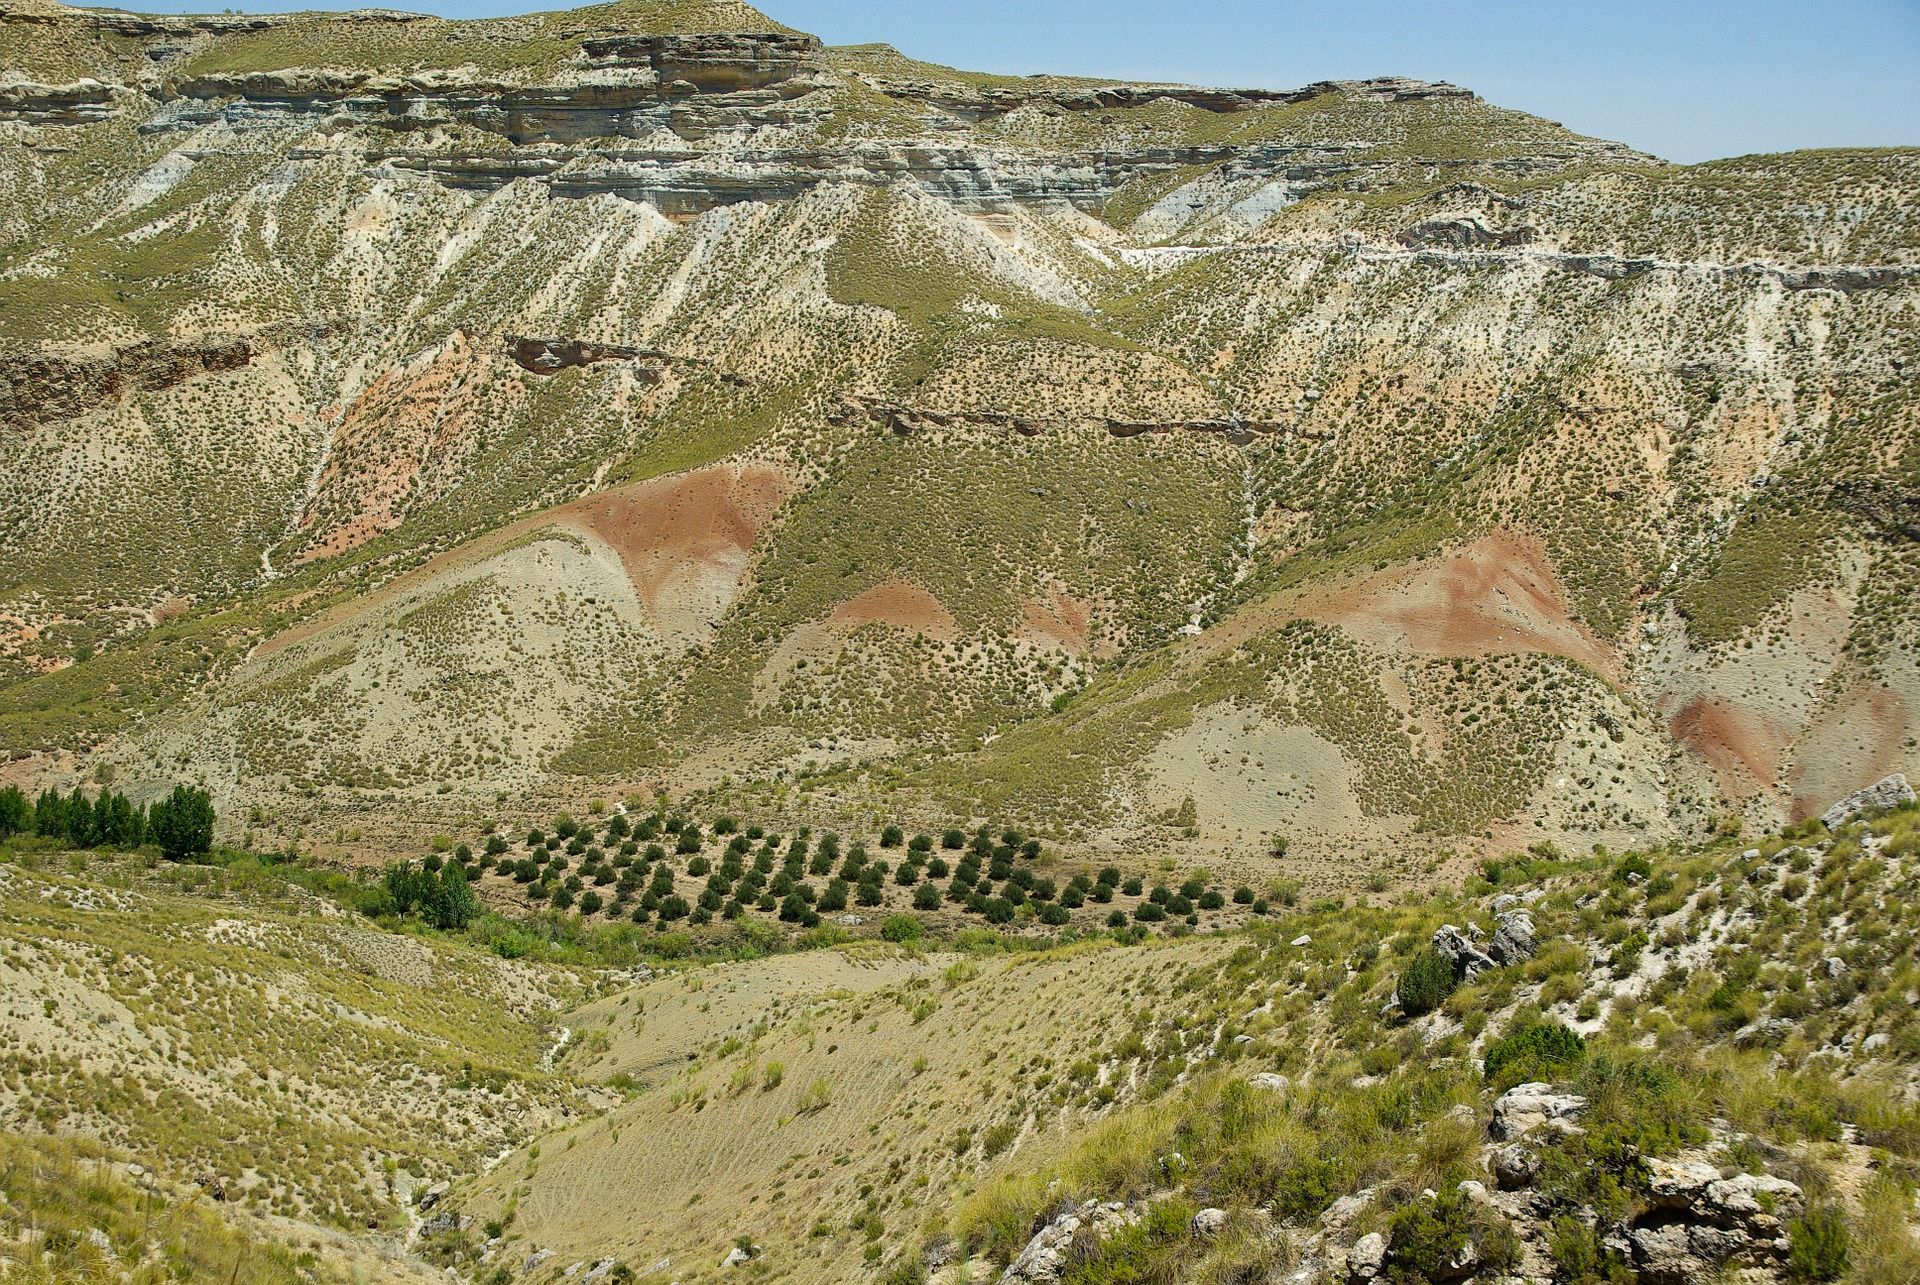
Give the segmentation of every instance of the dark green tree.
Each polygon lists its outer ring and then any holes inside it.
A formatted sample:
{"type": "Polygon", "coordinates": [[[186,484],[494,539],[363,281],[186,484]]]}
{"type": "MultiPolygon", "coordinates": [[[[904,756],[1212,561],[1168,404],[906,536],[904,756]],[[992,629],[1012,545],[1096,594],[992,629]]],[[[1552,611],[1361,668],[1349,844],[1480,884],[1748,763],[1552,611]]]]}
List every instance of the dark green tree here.
{"type": "Polygon", "coordinates": [[[459,862],[445,864],[436,882],[436,894],[432,900],[433,921],[435,926],[444,930],[455,931],[463,929],[478,916],[480,907],[464,868],[459,862]]]}
{"type": "Polygon", "coordinates": [[[148,838],[159,846],[163,855],[171,860],[180,860],[210,851],[214,831],[215,815],[209,794],[198,787],[176,786],[168,797],[155,803],[150,811],[148,821],[148,838]]]}
{"type": "Polygon", "coordinates": [[[34,832],[41,837],[54,838],[64,838],[66,833],[65,800],[53,789],[45,789],[37,799],[34,810],[33,825],[34,832]]]}
{"type": "Polygon", "coordinates": [[[6,838],[32,828],[33,808],[17,785],[0,789],[0,838],[6,838]]]}

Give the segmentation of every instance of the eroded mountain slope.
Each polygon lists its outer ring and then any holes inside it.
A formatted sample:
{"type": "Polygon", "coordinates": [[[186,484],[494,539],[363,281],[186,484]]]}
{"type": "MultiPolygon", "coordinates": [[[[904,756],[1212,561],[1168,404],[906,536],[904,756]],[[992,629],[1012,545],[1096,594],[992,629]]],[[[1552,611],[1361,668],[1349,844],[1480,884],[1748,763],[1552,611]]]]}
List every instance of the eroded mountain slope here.
{"type": "Polygon", "coordinates": [[[1914,700],[1911,539],[1916,157],[1906,151],[1805,153],[1675,168],[1440,86],[1393,80],[1239,92],[964,74],[872,47],[830,49],[735,5],[624,5],[470,24],[390,15],[158,18],[41,6],[0,11],[1,321],[7,344],[0,730],[22,777],[113,769],[132,782],[190,774],[312,836],[370,814],[433,829],[504,793],[528,806],[661,786],[777,794],[796,820],[848,810],[1008,818],[1106,846],[1258,854],[1281,831],[1304,859],[1391,840],[1408,849],[1686,832],[1733,810],[1772,821],[1910,762],[1914,700]]]}

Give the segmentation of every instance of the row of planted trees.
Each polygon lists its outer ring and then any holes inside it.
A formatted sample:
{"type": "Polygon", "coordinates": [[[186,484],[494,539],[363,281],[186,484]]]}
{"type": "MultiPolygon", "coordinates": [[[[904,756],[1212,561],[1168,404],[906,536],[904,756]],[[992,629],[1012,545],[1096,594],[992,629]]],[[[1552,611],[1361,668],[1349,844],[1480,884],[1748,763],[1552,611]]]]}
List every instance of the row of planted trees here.
{"type": "Polygon", "coordinates": [[[15,785],[0,789],[0,839],[28,833],[81,848],[135,849],[150,844],[171,860],[180,860],[210,851],[216,816],[207,790],[177,785],[170,794],[149,804],[141,804],[107,787],[90,799],[78,786],[66,796],[49,788],[32,801],[15,785]]]}

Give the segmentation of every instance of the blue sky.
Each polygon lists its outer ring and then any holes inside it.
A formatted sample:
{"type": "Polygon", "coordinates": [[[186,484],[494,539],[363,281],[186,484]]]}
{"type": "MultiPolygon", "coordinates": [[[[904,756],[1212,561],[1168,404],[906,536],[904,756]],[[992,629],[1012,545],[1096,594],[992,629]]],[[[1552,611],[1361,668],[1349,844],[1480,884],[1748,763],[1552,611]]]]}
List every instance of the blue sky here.
{"type": "MultiPolygon", "coordinates": [[[[1454,81],[1497,103],[1554,119],[1582,133],[1617,139],[1677,161],[1819,146],[1920,145],[1920,0],[1828,0],[1824,3],[1698,0],[1426,0],[1422,3],[1351,0],[1201,0],[1092,4],[1060,0],[766,0],[768,15],[834,43],[885,41],[916,57],[977,70],[1022,74],[1039,71],[1286,88],[1321,79],[1396,74],[1454,81]]],[[[388,0],[392,5],[457,16],[483,16],[568,5],[565,0],[388,0]]],[[[316,7],[314,1],[225,0],[250,11],[316,7]]],[[[168,10],[196,7],[188,0],[121,0],[127,7],[168,10]]]]}

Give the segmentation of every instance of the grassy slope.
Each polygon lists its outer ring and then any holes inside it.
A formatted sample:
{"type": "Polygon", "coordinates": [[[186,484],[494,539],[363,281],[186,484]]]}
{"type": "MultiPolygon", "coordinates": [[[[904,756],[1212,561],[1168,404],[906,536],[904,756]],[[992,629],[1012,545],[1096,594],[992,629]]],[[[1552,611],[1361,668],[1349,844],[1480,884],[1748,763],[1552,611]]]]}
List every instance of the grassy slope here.
{"type": "MultiPolygon", "coordinates": [[[[706,1279],[737,1236],[754,1241],[769,1279],[841,1280],[872,1266],[910,1271],[923,1246],[953,1242],[1002,1263],[1063,1195],[1147,1202],[1159,1211],[1110,1245],[1083,1245],[1081,1280],[1142,1261],[1184,1279],[1289,1262],[1329,1203],[1364,1187],[1376,1197],[1345,1234],[1380,1228],[1421,1190],[1484,1177],[1481,1123],[1492,1096],[1524,1077],[1563,1082],[1595,1101],[1587,1133],[1545,1148],[1542,1219],[1519,1227],[1522,1242],[1548,1257],[1586,1252],[1546,1222],[1554,1214],[1629,1218],[1645,1201],[1640,1157],[1707,1145],[1719,1163],[1786,1176],[1849,1222],[1857,1280],[1890,1280],[1916,1253],[1898,1192],[1920,1169],[1920,1129],[1909,1100],[1920,1031],[1903,997],[1920,967],[1911,903],[1920,893],[1920,812],[1910,809],[1830,835],[1816,825],[1762,840],[1569,859],[1547,850],[1489,864],[1460,891],[1365,905],[1327,901],[1233,932],[1014,951],[975,931],[918,951],[878,943],[732,963],[684,964],[645,981],[615,980],[546,1019],[569,1029],[552,1072],[529,1016],[577,991],[577,972],[494,961],[448,940],[387,933],[347,918],[270,870],[148,867],[136,859],[54,857],[30,846],[3,867],[8,908],[7,1122],[16,1131],[104,1135],[175,1183],[214,1173],[235,1203],[332,1223],[404,1225],[403,1207],[434,1176],[453,1177],[464,1228],[434,1233],[419,1252],[479,1277],[550,1248],[536,1279],[609,1256],[637,1267],[670,1255],[686,1281],[706,1279]],[[1531,897],[1539,953],[1456,990],[1434,1015],[1408,1022],[1387,1003],[1405,966],[1440,922],[1486,922],[1495,892],[1531,897]],[[1576,1060],[1480,1070],[1494,1040],[1540,1019],[1578,1027],[1587,1045],[1576,1060]],[[1234,1234],[1204,1243],[1186,1235],[1185,1216],[1199,1203],[1226,1208],[1234,1234]],[[1763,1020],[1788,1024],[1757,1049],[1744,1032],[1763,1020]],[[1255,1071],[1287,1075],[1289,1090],[1249,1089],[1255,1071]],[[50,1031],[85,1031],[84,1061],[50,1031]],[[225,1127],[197,1129],[208,1105],[225,1127]]],[[[123,1249],[134,1240],[118,1167],[98,1164],[91,1214],[63,1202],[79,1145],[10,1140],[9,1199],[53,1228],[98,1225],[123,1249]]],[[[147,1242],[221,1262],[243,1250],[189,1201],[147,1242]]],[[[297,1252],[312,1239],[289,1223],[269,1235],[297,1252]]]]}
{"type": "Polygon", "coordinates": [[[1531,963],[1494,971],[1454,993],[1438,1016],[1409,1023],[1386,1008],[1399,970],[1439,921],[1482,917],[1485,896],[1365,912],[1330,908],[1250,935],[1224,968],[1193,975],[1200,995],[1148,1052],[1188,1070],[1179,1092],[1112,1118],[1076,1148],[1041,1169],[1016,1166],[957,1205],[950,1224],[933,1221],[929,1236],[953,1235],[1003,1263],[1064,1197],[1166,1201],[1172,1211],[1208,1204],[1227,1208],[1234,1233],[1211,1242],[1190,1237],[1180,1213],[1082,1250],[1075,1281],[1133,1280],[1143,1269],[1181,1279],[1226,1279],[1287,1264],[1333,1198],[1367,1187],[1375,1199],[1349,1236],[1388,1226],[1396,1206],[1470,1178],[1487,1183],[1479,1124],[1461,1125],[1456,1107],[1482,1115],[1495,1094],[1529,1077],[1559,1082],[1595,1103],[1585,1134],[1545,1144],[1545,1216],[1563,1215],[1548,1253],[1566,1271],[1596,1249],[1574,1233],[1581,1215],[1623,1220],[1646,1207],[1645,1171],[1637,1161],[1712,1140],[1719,1163],[1788,1177],[1851,1224],[1853,1280],[1909,1279],[1920,1263],[1910,1199],[1920,1135],[1910,1096],[1920,1037],[1902,996],[1919,965],[1907,905],[1917,888],[1912,863],[1920,816],[1911,809],[1829,839],[1823,831],[1650,854],[1650,877],[1625,878],[1630,862],[1507,862],[1497,887],[1531,894],[1542,947],[1531,963]],[[1586,1052],[1568,1063],[1530,1063],[1482,1076],[1479,1060],[1497,1038],[1544,1016],[1587,1031],[1586,1052]],[[1735,1032],[1760,1018],[1785,1021],[1786,1037],[1753,1043],[1735,1032]],[[1291,1089],[1249,1089],[1253,1071],[1286,1073],[1291,1089]],[[1877,1054],[1859,1053],[1867,1034],[1886,1036],[1877,1054]]]}
{"type": "Polygon", "coordinates": [[[6,1046],[0,1060],[6,1123],[17,1129],[92,1133],[127,1149],[181,1183],[215,1174],[232,1197],[264,1211],[339,1225],[401,1227],[407,1195],[415,1186],[471,1171],[487,1154],[570,1111],[567,1082],[543,1072],[539,1014],[578,992],[580,979],[370,930],[324,899],[246,868],[162,867],[78,857],[50,860],[29,850],[0,868],[5,905],[6,1046]]]}

